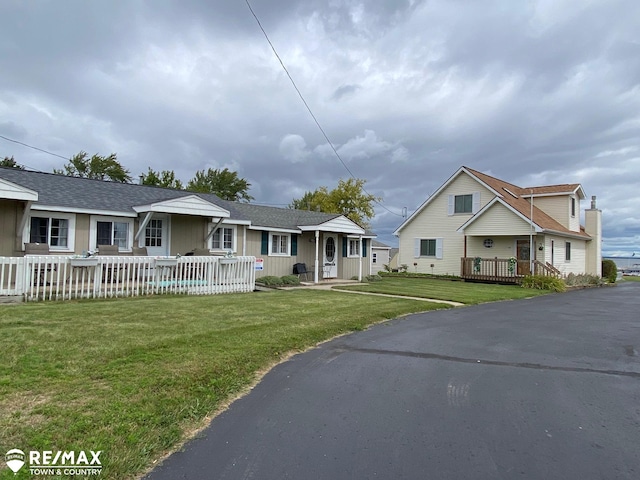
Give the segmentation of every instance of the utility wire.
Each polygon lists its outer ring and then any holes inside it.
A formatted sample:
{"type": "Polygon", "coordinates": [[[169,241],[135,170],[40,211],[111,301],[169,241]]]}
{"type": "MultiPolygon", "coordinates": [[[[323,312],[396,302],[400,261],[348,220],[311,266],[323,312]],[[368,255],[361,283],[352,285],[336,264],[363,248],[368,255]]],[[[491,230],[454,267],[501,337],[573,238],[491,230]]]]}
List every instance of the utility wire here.
{"type": "MultiPolygon", "coordinates": [[[[356,177],[341,157],[316,117],[293,79],[266,32],[248,0],[245,1],[250,11],[271,48],[300,98],[317,126],[334,153],[340,162],[354,180],[356,177]]],[[[390,213],[401,217],[403,216],[392,211],[380,202],[374,198],[374,202],[390,213]]],[[[371,195],[364,187],[363,190],[366,194],[371,195]]]]}
{"type": "Polygon", "coordinates": [[[2,135],[0,135],[0,139],[1,138],[10,142],[11,142],[22,145],[27,147],[47,154],[58,157],[65,160],[70,160],[69,158],[37,147],[15,140],[9,138],[2,135]]]}

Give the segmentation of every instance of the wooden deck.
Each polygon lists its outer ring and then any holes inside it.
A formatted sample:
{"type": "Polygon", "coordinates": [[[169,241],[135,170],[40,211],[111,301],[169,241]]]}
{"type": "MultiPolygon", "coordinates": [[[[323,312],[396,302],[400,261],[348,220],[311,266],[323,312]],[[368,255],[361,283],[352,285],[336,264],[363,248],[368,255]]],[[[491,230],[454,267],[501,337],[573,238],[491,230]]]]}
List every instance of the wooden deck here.
{"type": "MultiPolygon", "coordinates": [[[[488,283],[515,284],[520,284],[525,276],[531,274],[530,263],[528,260],[470,257],[463,257],[461,260],[461,277],[468,281],[472,281],[488,283]]],[[[533,262],[534,274],[538,275],[553,276],[560,277],[560,272],[552,266],[536,260],[533,262]]]]}

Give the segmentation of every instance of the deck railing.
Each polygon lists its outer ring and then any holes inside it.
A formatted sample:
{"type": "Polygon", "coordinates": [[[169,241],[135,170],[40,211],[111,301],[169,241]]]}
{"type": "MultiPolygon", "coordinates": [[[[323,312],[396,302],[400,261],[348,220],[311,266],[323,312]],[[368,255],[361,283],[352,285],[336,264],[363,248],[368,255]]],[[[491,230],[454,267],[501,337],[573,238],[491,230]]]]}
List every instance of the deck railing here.
{"type": "MultiPolygon", "coordinates": [[[[465,279],[478,281],[506,283],[521,283],[523,276],[531,274],[531,266],[529,260],[524,260],[493,258],[464,257],[461,260],[461,277],[465,279]]],[[[539,261],[534,260],[533,265],[533,273],[537,275],[552,276],[559,276],[560,272],[554,267],[550,265],[546,265],[539,261]]]]}
{"type": "Polygon", "coordinates": [[[251,292],[255,287],[255,257],[245,256],[231,258],[212,256],[167,257],[99,256],[84,258],[51,255],[49,256],[0,257],[0,296],[23,296],[25,300],[59,300],[77,298],[88,298],[123,297],[165,293],[206,295],[224,293],[251,292]]]}

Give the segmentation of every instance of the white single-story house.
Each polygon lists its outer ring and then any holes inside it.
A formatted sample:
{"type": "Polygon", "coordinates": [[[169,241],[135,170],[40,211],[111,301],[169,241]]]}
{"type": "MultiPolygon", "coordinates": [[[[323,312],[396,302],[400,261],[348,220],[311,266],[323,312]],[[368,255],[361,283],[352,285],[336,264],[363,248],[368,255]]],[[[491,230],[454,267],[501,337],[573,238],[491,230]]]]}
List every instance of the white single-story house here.
{"type": "Polygon", "coordinates": [[[601,211],[596,208],[595,196],[591,198],[591,208],[585,210],[585,226],[580,225],[581,201],[587,198],[581,184],[564,184],[528,187],[523,188],[464,166],[459,169],[405,221],[393,233],[399,237],[399,264],[407,264],[410,271],[426,273],[459,275],[471,279],[500,280],[513,279],[531,272],[559,275],[587,273],[601,276],[601,211]]]}

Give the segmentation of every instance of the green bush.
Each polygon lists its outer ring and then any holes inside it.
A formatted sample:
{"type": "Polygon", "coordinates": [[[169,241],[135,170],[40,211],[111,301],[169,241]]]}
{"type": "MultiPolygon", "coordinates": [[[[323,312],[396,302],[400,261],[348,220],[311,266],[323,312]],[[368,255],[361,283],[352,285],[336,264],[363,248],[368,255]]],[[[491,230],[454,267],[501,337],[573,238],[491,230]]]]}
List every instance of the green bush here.
{"type": "Polygon", "coordinates": [[[274,276],[266,276],[256,279],[256,282],[260,283],[267,286],[277,286],[282,285],[282,280],[280,277],[274,276]]]}
{"type": "Polygon", "coordinates": [[[609,259],[602,260],[602,277],[610,283],[615,283],[617,276],[617,266],[614,261],[609,259]]]}
{"type": "Polygon", "coordinates": [[[585,274],[578,274],[570,273],[565,280],[565,284],[568,286],[577,286],[598,285],[602,285],[603,282],[601,278],[595,275],[585,274]]]}
{"type": "Polygon", "coordinates": [[[281,280],[282,284],[287,285],[300,285],[300,281],[297,275],[286,275],[281,278],[281,280]]]}
{"type": "Polygon", "coordinates": [[[539,275],[529,275],[524,277],[522,284],[522,287],[543,290],[549,290],[555,292],[562,292],[566,291],[566,286],[563,280],[555,277],[539,275]]]}
{"type": "Polygon", "coordinates": [[[374,282],[381,281],[382,279],[382,277],[378,275],[369,275],[365,277],[365,280],[368,282],[374,282]]]}

